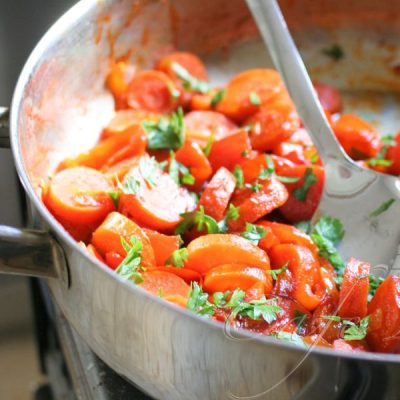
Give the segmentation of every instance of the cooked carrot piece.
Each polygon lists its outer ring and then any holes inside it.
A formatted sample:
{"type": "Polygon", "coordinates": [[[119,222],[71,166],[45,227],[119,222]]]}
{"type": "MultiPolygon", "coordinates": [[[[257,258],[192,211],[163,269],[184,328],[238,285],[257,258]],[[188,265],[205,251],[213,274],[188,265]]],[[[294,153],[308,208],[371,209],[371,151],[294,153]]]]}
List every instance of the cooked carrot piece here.
{"type": "Polygon", "coordinates": [[[221,167],[214,175],[203,192],[199,200],[199,206],[203,206],[206,214],[214,218],[215,220],[220,221],[224,216],[230,200],[235,188],[236,182],[235,178],[226,168],[221,167]]]}
{"type": "Polygon", "coordinates": [[[181,278],[174,274],[168,272],[155,270],[150,270],[141,274],[143,275],[144,282],[140,284],[140,287],[149,292],[166,300],[181,306],[186,307],[186,304],[190,288],[188,284],[181,278]]]}
{"type": "Polygon", "coordinates": [[[304,232],[291,225],[280,223],[268,221],[259,221],[258,225],[269,228],[280,243],[285,244],[296,244],[307,247],[315,254],[318,254],[318,250],[316,246],[308,235],[304,232]]]}
{"type": "Polygon", "coordinates": [[[104,139],[108,138],[110,136],[121,133],[132,126],[139,125],[144,121],[148,121],[157,122],[161,116],[159,114],[142,110],[127,110],[122,110],[118,111],[113,118],[109,123],[103,130],[101,138],[104,139]]]}
{"type": "Polygon", "coordinates": [[[324,182],[324,170],[322,167],[314,165],[297,165],[293,167],[284,167],[280,169],[280,175],[288,177],[296,177],[300,178],[297,182],[284,184],[289,192],[289,197],[287,201],[280,209],[280,211],[288,221],[293,223],[305,220],[309,220],[312,216],[317,208],[322,194],[324,182]]]}
{"type": "Polygon", "coordinates": [[[203,288],[209,293],[231,291],[239,288],[245,291],[258,282],[262,283],[264,286],[264,290],[265,294],[269,294],[272,289],[272,280],[271,275],[266,273],[264,269],[241,264],[223,264],[210,269],[206,274],[204,278],[203,288]]]}
{"type": "Polygon", "coordinates": [[[302,144],[298,143],[294,143],[289,141],[283,141],[273,148],[273,153],[276,155],[291,161],[296,164],[310,164],[306,157],[305,152],[305,148],[302,144]]]}
{"type": "Polygon", "coordinates": [[[258,300],[264,296],[265,294],[265,286],[263,282],[259,281],[255,283],[246,290],[245,301],[249,302],[250,301],[254,300],[258,300]]]}
{"type": "Polygon", "coordinates": [[[273,177],[261,182],[261,187],[255,191],[249,189],[248,195],[239,203],[239,218],[236,220],[229,219],[228,224],[230,231],[240,231],[244,229],[246,222],[252,223],[273,211],[273,210],[282,206],[288,200],[288,193],[284,185],[275,178],[273,177]]]}
{"type": "Polygon", "coordinates": [[[139,161],[140,161],[140,157],[132,157],[123,160],[109,167],[103,167],[101,170],[108,179],[116,186],[117,186],[119,182],[122,182],[125,176],[133,166],[138,165],[139,161]]]}
{"type": "Polygon", "coordinates": [[[392,162],[388,169],[388,172],[394,175],[400,175],[400,133],[396,135],[396,140],[395,145],[389,147],[389,148],[386,155],[386,159],[392,162]]]}
{"type": "Polygon", "coordinates": [[[287,265],[293,276],[293,283],[294,287],[292,295],[295,300],[311,311],[319,305],[323,296],[316,291],[317,284],[319,280],[319,265],[318,260],[311,250],[303,246],[288,244],[280,244],[275,246],[268,252],[271,259],[271,265],[275,270],[287,265]]]}
{"type": "Polygon", "coordinates": [[[249,241],[239,236],[231,234],[208,234],[210,235],[201,236],[191,242],[188,246],[188,259],[184,266],[204,274],[212,268],[224,264],[236,263],[249,265],[260,268],[265,270],[269,270],[269,259],[265,252],[249,241]]]}
{"type": "Polygon", "coordinates": [[[119,253],[115,251],[110,251],[105,254],[105,262],[111,269],[116,270],[122,262],[124,260],[124,256],[123,256],[119,253]]]}
{"type": "Polygon", "coordinates": [[[58,170],[79,166],[84,166],[97,169],[110,167],[123,159],[143,154],[146,148],[147,142],[147,137],[142,127],[138,125],[134,125],[119,133],[101,141],[87,152],[83,153],[72,159],[67,159],[62,162],[58,168],[58,170]]]}
{"type": "Polygon", "coordinates": [[[350,258],[346,266],[343,278],[343,282],[341,287],[339,301],[339,315],[343,318],[364,318],[367,314],[367,309],[369,286],[369,277],[370,265],[352,258],[350,258]]]}
{"type": "Polygon", "coordinates": [[[121,62],[114,63],[111,67],[110,71],[106,78],[106,85],[113,95],[115,103],[115,108],[118,109],[126,108],[126,91],[128,87],[127,76],[127,71],[128,67],[125,62],[121,61],[121,62]]]}
{"type": "Polygon", "coordinates": [[[128,244],[132,243],[130,239],[134,236],[138,238],[142,244],[142,249],[141,254],[143,266],[151,266],[155,265],[155,255],[149,239],[143,229],[134,222],[117,212],[111,212],[99,227],[94,232],[92,238],[92,243],[98,250],[102,256],[106,256],[110,252],[116,252],[125,258],[126,252],[121,242],[121,238],[125,239],[128,244]]]}
{"type": "Polygon", "coordinates": [[[186,282],[189,284],[193,281],[197,282],[202,283],[202,278],[201,274],[197,271],[185,267],[181,268],[170,266],[166,265],[168,266],[157,266],[148,270],[153,270],[162,271],[174,274],[181,278],[186,282]]]}
{"type": "Polygon", "coordinates": [[[251,144],[255,150],[264,151],[272,150],[283,141],[289,138],[300,126],[299,118],[291,104],[277,103],[270,107],[262,108],[245,122],[251,126],[250,135],[251,144]]]}
{"type": "Polygon", "coordinates": [[[155,256],[156,265],[163,266],[167,260],[172,254],[174,251],[179,249],[180,245],[180,237],[175,235],[169,236],[158,232],[153,230],[144,228],[143,230],[147,235],[153,248],[155,256]]]}
{"type": "Polygon", "coordinates": [[[159,113],[170,113],[178,106],[179,101],[175,94],[177,89],[176,89],[172,80],[163,72],[150,70],[148,71],[137,72],[129,84],[126,96],[127,104],[129,108],[137,110],[144,110],[159,113]]]}
{"type": "Polygon", "coordinates": [[[282,80],[277,72],[271,69],[253,69],[241,73],[235,76],[227,85],[224,97],[217,105],[216,110],[237,121],[242,121],[256,112],[262,107],[267,107],[271,101],[277,99],[278,95],[285,91],[282,80]]]}
{"type": "Polygon", "coordinates": [[[213,95],[209,93],[205,93],[207,94],[194,94],[191,99],[190,102],[190,110],[193,111],[208,111],[212,110],[212,103],[213,95]]]}
{"type": "Polygon", "coordinates": [[[367,351],[368,351],[368,349],[364,341],[357,340],[351,341],[347,341],[343,339],[337,339],[333,341],[333,349],[340,351],[350,352],[367,351]]]}
{"type": "Polygon", "coordinates": [[[140,164],[152,161],[148,156],[143,156],[138,166],[134,166],[125,177],[122,185],[126,185],[131,181],[136,182],[137,186],[136,193],[121,193],[119,205],[119,209],[121,213],[130,217],[141,225],[157,230],[166,231],[172,231],[181,220],[180,214],[193,210],[195,205],[193,199],[185,188],[181,188],[168,174],[157,168],[150,172],[144,171],[140,164]]]}
{"type": "Polygon", "coordinates": [[[333,124],[333,129],[340,143],[348,155],[354,159],[357,160],[376,157],[382,146],[379,135],[376,131],[373,126],[356,115],[352,114],[344,114],[333,124]]]}
{"type": "Polygon", "coordinates": [[[317,93],[318,97],[323,109],[331,113],[336,113],[341,111],[342,107],[342,101],[340,93],[337,89],[329,85],[320,83],[318,82],[314,82],[314,88],[317,93]]]}
{"type": "Polygon", "coordinates": [[[209,159],[214,172],[223,166],[231,170],[244,159],[245,155],[251,148],[247,131],[243,129],[241,129],[222,139],[214,141],[209,155],[209,159]]]}
{"type": "Polygon", "coordinates": [[[176,160],[184,165],[189,168],[191,174],[195,179],[194,186],[199,187],[210,177],[212,173],[212,169],[209,161],[197,143],[189,140],[187,140],[183,146],[176,153],[176,160]]]}
{"type": "Polygon", "coordinates": [[[212,136],[214,141],[214,142],[222,139],[230,135],[238,127],[235,123],[222,114],[212,111],[193,111],[185,114],[184,121],[185,131],[188,138],[198,143],[202,147],[206,146],[212,136]]]}
{"type": "MultiPolygon", "coordinates": [[[[277,236],[272,232],[271,228],[263,226],[266,232],[266,235],[262,238],[260,240],[258,244],[259,247],[264,250],[268,253],[269,249],[270,249],[274,246],[280,243],[280,242],[277,236]]],[[[259,226],[261,225],[260,221],[257,225],[259,226]]]]}
{"type": "Polygon", "coordinates": [[[103,174],[93,169],[84,167],[75,167],[57,173],[50,182],[43,198],[44,203],[57,220],[67,229],[76,240],[88,241],[90,234],[115,207],[111,198],[108,193],[114,189],[103,174]]]}
{"type": "Polygon", "coordinates": [[[368,313],[370,316],[367,338],[368,343],[374,351],[389,353],[400,353],[400,342],[399,338],[400,330],[400,277],[391,275],[386,278],[377,289],[368,307],[368,313]]]}

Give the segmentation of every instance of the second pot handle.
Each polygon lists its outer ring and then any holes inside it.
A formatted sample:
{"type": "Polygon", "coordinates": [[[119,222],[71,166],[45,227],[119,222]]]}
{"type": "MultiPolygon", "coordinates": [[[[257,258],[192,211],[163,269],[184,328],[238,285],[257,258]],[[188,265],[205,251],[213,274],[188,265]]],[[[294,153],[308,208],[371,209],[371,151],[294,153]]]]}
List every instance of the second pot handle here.
{"type": "Polygon", "coordinates": [[[0,225],[0,273],[19,275],[23,275],[46,278],[57,278],[61,280],[65,286],[69,287],[69,279],[66,261],[63,250],[61,247],[49,233],[41,231],[15,228],[3,225],[0,225]]]}

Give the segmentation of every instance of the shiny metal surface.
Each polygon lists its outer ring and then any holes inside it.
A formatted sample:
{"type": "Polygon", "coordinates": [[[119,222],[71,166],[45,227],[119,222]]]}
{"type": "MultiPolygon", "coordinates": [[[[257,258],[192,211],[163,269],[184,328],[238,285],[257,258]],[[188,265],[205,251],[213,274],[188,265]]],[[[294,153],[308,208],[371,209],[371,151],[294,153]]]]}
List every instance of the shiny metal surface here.
{"type": "Polygon", "coordinates": [[[9,112],[8,108],[4,107],[0,107],[0,148],[10,148],[9,131],[9,112]]]}
{"type": "MultiPolygon", "coordinates": [[[[38,44],[24,67],[14,94],[11,116],[11,141],[17,170],[42,229],[49,229],[63,248],[69,267],[70,287],[55,279],[48,280],[52,293],[63,314],[99,357],[117,372],[138,385],[155,398],[172,400],[248,398],[267,399],[305,399],[316,393],[325,399],[349,398],[349,385],[356,384],[360,392],[369,388],[368,376],[375,376],[377,370],[384,385],[377,385],[381,399],[396,399],[400,390],[400,356],[366,353],[337,353],[321,348],[307,352],[293,345],[268,337],[255,336],[247,332],[230,332],[228,328],[166,303],[121,278],[92,258],[75,242],[53,218],[41,202],[40,189],[42,183],[64,157],[76,154],[95,143],[102,128],[113,113],[113,101],[103,84],[110,58],[126,55],[137,68],[146,68],[163,54],[176,47],[201,53],[216,51],[221,54],[210,67],[212,82],[219,79],[216,72],[235,65],[227,59],[225,49],[233,44],[254,36],[255,28],[243,0],[164,1],[150,0],[137,1],[83,0],[76,5],[53,26],[38,44]],[[198,30],[205,26],[208,31],[200,35],[198,30]]],[[[251,58],[239,57],[240,68],[246,68],[251,58]]],[[[232,59],[239,59],[232,52],[232,59]]]]}
{"type": "Polygon", "coordinates": [[[335,216],[343,222],[346,232],[346,239],[340,250],[345,260],[352,256],[371,262],[374,266],[383,264],[387,266],[386,274],[391,270],[398,254],[398,247],[400,243],[400,225],[398,221],[400,214],[400,178],[386,175],[362,168],[350,160],[339,144],[325,116],[303,62],[290,34],[277,2],[273,0],[246,0],[249,6],[274,62],[284,81],[298,112],[324,163],[326,174],[323,196],[316,214],[316,219],[323,215],[335,216]],[[390,199],[396,200],[387,211],[377,217],[371,216],[374,210],[390,199]]]}

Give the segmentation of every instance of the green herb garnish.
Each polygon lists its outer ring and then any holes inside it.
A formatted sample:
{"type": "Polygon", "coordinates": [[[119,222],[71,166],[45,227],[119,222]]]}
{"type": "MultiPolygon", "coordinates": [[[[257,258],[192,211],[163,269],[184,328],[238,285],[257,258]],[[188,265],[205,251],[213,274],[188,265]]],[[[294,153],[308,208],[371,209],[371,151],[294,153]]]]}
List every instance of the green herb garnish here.
{"type": "Polygon", "coordinates": [[[236,180],[236,184],[238,188],[243,188],[244,186],[244,176],[242,168],[238,165],[236,165],[234,169],[233,174],[236,180]]]}
{"type": "Polygon", "coordinates": [[[156,176],[159,169],[159,165],[155,159],[154,157],[142,157],[140,160],[139,164],[139,168],[140,172],[143,177],[148,183],[150,186],[154,187],[156,184],[156,176]]]}
{"type": "Polygon", "coordinates": [[[345,54],[342,47],[341,46],[337,44],[333,44],[331,47],[322,49],[321,52],[336,61],[340,60],[340,59],[344,58],[345,54]]]}
{"type": "Polygon", "coordinates": [[[122,191],[126,194],[136,194],[138,191],[140,187],[140,183],[136,178],[132,176],[128,176],[125,181],[124,185],[121,186],[122,191]]]}
{"type": "Polygon", "coordinates": [[[304,181],[302,186],[298,187],[293,190],[293,196],[300,201],[305,202],[307,199],[308,193],[311,187],[316,184],[318,180],[316,176],[311,168],[306,168],[306,170],[304,176],[304,181]]]}
{"type": "Polygon", "coordinates": [[[195,177],[191,174],[189,169],[184,165],[176,160],[175,154],[172,150],[170,153],[170,159],[169,168],[168,172],[171,177],[178,185],[182,184],[193,185],[195,182],[195,177]]]}
{"type": "Polygon", "coordinates": [[[136,284],[143,283],[143,278],[139,270],[140,269],[143,271],[143,268],[140,268],[141,261],[142,244],[137,237],[131,236],[131,245],[121,236],[121,243],[124,248],[127,252],[126,256],[122,262],[116,270],[116,273],[126,279],[132,279],[136,284]]]}
{"type": "Polygon", "coordinates": [[[170,257],[166,260],[165,265],[173,265],[174,267],[181,268],[183,267],[188,258],[188,252],[187,248],[184,247],[174,251],[170,257]]]}
{"type": "Polygon", "coordinates": [[[183,83],[183,87],[187,90],[192,90],[203,94],[207,93],[210,89],[209,84],[206,82],[197,78],[190,74],[190,72],[177,62],[171,62],[171,68],[176,75],[181,79],[183,83]]]}
{"type": "Polygon", "coordinates": [[[252,242],[257,245],[259,241],[260,240],[267,235],[267,231],[264,227],[255,225],[247,222],[246,225],[245,231],[240,234],[242,237],[252,242]]]}
{"type": "Polygon", "coordinates": [[[189,296],[188,297],[187,308],[192,311],[202,316],[210,317],[214,315],[215,309],[215,305],[208,301],[208,294],[204,292],[197,282],[192,282],[190,286],[189,296]]]}
{"type": "Polygon", "coordinates": [[[361,340],[365,338],[367,334],[367,332],[370,316],[366,316],[357,324],[351,321],[345,320],[344,319],[343,324],[348,326],[348,327],[344,332],[344,339],[347,340],[361,340]]]}
{"type": "Polygon", "coordinates": [[[108,192],[109,195],[110,196],[114,203],[115,208],[118,208],[120,196],[120,192],[118,191],[112,191],[108,192]]]}
{"type": "Polygon", "coordinates": [[[202,149],[203,153],[208,157],[210,155],[211,151],[215,138],[215,134],[213,132],[208,138],[206,146],[202,149]]]}
{"type": "Polygon", "coordinates": [[[261,100],[257,93],[255,92],[250,92],[249,97],[250,102],[252,105],[259,106],[261,105],[261,100]]]}
{"type": "Polygon", "coordinates": [[[271,276],[272,276],[273,280],[277,280],[279,275],[284,272],[287,271],[289,263],[288,261],[285,265],[278,269],[271,269],[267,271],[271,276]]]}
{"type": "Polygon", "coordinates": [[[211,106],[214,107],[221,101],[222,101],[225,95],[226,90],[224,89],[220,89],[222,90],[217,91],[215,95],[212,97],[211,102],[211,106]]]}
{"type": "Polygon", "coordinates": [[[205,214],[204,207],[200,206],[199,210],[182,214],[180,215],[183,219],[178,225],[175,231],[176,234],[181,234],[185,233],[189,229],[196,227],[200,231],[206,229],[209,234],[219,233],[220,232],[218,224],[215,219],[205,214]]]}

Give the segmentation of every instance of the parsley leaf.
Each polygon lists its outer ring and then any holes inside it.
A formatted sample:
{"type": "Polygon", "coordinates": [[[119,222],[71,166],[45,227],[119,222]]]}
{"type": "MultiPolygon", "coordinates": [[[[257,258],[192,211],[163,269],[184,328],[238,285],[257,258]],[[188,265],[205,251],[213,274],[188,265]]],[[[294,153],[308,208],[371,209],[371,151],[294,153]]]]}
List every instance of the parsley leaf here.
{"type": "Polygon", "coordinates": [[[116,273],[126,279],[132,279],[136,284],[143,283],[143,278],[139,270],[141,260],[142,244],[137,237],[133,236],[131,238],[131,245],[121,236],[121,242],[124,248],[127,252],[126,256],[122,262],[116,270],[116,273]]]}
{"type": "Polygon", "coordinates": [[[336,315],[326,315],[322,316],[322,318],[328,320],[336,322],[341,322],[341,317],[336,315]]]}
{"type": "Polygon", "coordinates": [[[165,265],[173,265],[174,267],[181,268],[183,267],[188,258],[188,252],[187,248],[183,247],[174,251],[170,257],[166,260],[165,265]]]}
{"type": "Polygon", "coordinates": [[[208,294],[204,292],[197,282],[191,282],[190,289],[187,304],[187,308],[192,311],[200,315],[209,317],[213,315],[215,310],[215,305],[208,301],[208,294]]]}
{"type": "Polygon", "coordinates": [[[233,174],[236,180],[236,184],[238,188],[243,188],[244,186],[244,176],[242,168],[238,165],[236,165],[234,169],[233,174]]]}
{"type": "Polygon", "coordinates": [[[219,233],[219,228],[218,224],[215,219],[205,214],[204,207],[200,206],[199,210],[191,212],[180,214],[183,219],[178,225],[175,231],[176,234],[182,234],[193,227],[196,226],[199,231],[203,231],[206,227],[208,234],[219,233]]]}
{"type": "Polygon", "coordinates": [[[140,160],[139,164],[139,168],[140,172],[143,177],[148,183],[150,186],[154,187],[156,184],[156,176],[158,169],[159,171],[159,166],[157,162],[154,157],[142,157],[140,160]]]}
{"type": "Polygon", "coordinates": [[[369,216],[372,217],[376,217],[388,210],[394,203],[396,199],[392,198],[384,202],[377,208],[373,211],[371,213],[369,216]]]}
{"type": "Polygon", "coordinates": [[[321,52],[336,61],[340,60],[340,59],[344,58],[345,54],[341,46],[337,44],[333,44],[331,47],[322,49],[321,52]]]}
{"type": "Polygon", "coordinates": [[[308,219],[308,221],[301,221],[295,224],[295,227],[301,230],[307,234],[310,234],[311,230],[311,223],[308,219]]]}
{"type": "Polygon", "coordinates": [[[391,146],[396,144],[395,138],[391,135],[383,135],[385,136],[381,136],[381,140],[384,145],[386,145],[391,146]]]}
{"type": "MultiPolygon", "coordinates": [[[[282,311],[282,308],[278,306],[277,302],[275,298],[271,299],[266,299],[264,296],[257,300],[252,300],[248,302],[244,302],[240,301],[237,305],[233,307],[231,315],[235,317],[239,315],[242,316],[246,316],[253,320],[257,320],[264,319],[268,323],[270,323],[277,319],[277,314],[282,311]]],[[[228,302],[227,306],[230,304],[228,302]]]]}
{"type": "Polygon", "coordinates": [[[214,303],[217,307],[221,307],[226,305],[227,301],[228,298],[231,293],[231,291],[228,291],[224,292],[214,292],[213,295],[213,299],[214,303]]]}
{"type": "Polygon", "coordinates": [[[147,134],[148,140],[148,149],[156,150],[159,149],[177,149],[183,146],[184,140],[184,133],[183,110],[179,107],[178,110],[170,115],[170,117],[161,117],[158,122],[150,121],[144,121],[142,124],[147,134]]]}
{"type": "Polygon", "coordinates": [[[337,251],[336,247],[343,238],[345,232],[341,221],[335,218],[327,216],[324,216],[314,225],[311,231],[311,238],[317,246],[319,251],[319,255],[328,260],[335,268],[339,272],[343,272],[344,266],[344,262],[337,251]]]}
{"type": "Polygon", "coordinates": [[[273,174],[280,181],[284,183],[294,183],[299,181],[301,179],[298,177],[292,177],[280,176],[276,175],[276,173],[274,163],[271,157],[272,156],[267,155],[265,156],[266,160],[267,167],[262,169],[258,176],[258,179],[264,180],[270,178],[273,174]]]}
{"type": "Polygon", "coordinates": [[[107,193],[110,196],[114,203],[115,208],[119,208],[118,207],[120,196],[120,192],[118,191],[111,191],[107,193]]]}
{"type": "Polygon", "coordinates": [[[202,149],[203,153],[208,157],[210,154],[215,138],[215,134],[213,132],[208,138],[206,146],[202,149]]]}
{"type": "Polygon", "coordinates": [[[318,180],[316,176],[311,168],[306,168],[306,170],[304,176],[304,182],[302,186],[298,187],[293,190],[293,196],[300,201],[305,202],[307,199],[308,193],[311,187],[316,184],[318,180]]]}
{"type": "Polygon", "coordinates": [[[224,218],[219,222],[218,223],[219,230],[221,233],[225,233],[228,229],[228,227],[227,223],[229,219],[236,221],[239,217],[240,215],[239,211],[239,207],[234,206],[231,202],[229,206],[228,210],[224,218]]]}
{"type": "Polygon", "coordinates": [[[192,90],[203,94],[208,92],[210,89],[209,84],[206,82],[197,78],[190,74],[190,72],[177,62],[171,62],[171,68],[176,75],[181,79],[183,83],[183,87],[187,90],[192,90]]]}
{"type": "Polygon", "coordinates": [[[264,227],[255,225],[250,223],[246,223],[246,227],[245,231],[240,234],[241,236],[257,245],[259,241],[260,240],[267,235],[267,231],[264,227]]]}
{"type": "Polygon", "coordinates": [[[272,276],[273,280],[277,280],[279,275],[280,274],[284,272],[288,269],[289,262],[286,262],[281,268],[277,269],[271,269],[267,271],[271,276],[272,276]]]}
{"type": "Polygon", "coordinates": [[[252,190],[253,191],[257,192],[261,190],[263,186],[257,179],[253,184],[245,184],[245,187],[252,190]]]}
{"type": "Polygon", "coordinates": [[[190,172],[190,171],[186,166],[179,162],[175,160],[175,154],[172,150],[170,153],[170,157],[169,170],[168,172],[172,179],[178,184],[183,184],[192,185],[196,182],[194,177],[190,172]]]}
{"type": "Polygon", "coordinates": [[[128,176],[125,181],[124,185],[122,187],[123,192],[126,194],[136,194],[138,191],[140,187],[140,183],[136,178],[132,176],[128,176]]]}
{"type": "Polygon", "coordinates": [[[252,105],[259,106],[261,105],[261,100],[257,93],[255,92],[250,92],[249,97],[250,102],[252,105]]]}
{"type": "Polygon", "coordinates": [[[301,337],[297,333],[293,332],[293,333],[282,331],[276,331],[271,335],[280,340],[286,341],[303,347],[306,347],[306,345],[301,337]]]}
{"type": "Polygon", "coordinates": [[[344,339],[347,340],[361,340],[365,338],[367,334],[367,332],[370,316],[366,316],[358,323],[360,324],[355,324],[354,322],[346,320],[343,321],[344,325],[348,326],[344,333],[344,339]]]}
{"type": "Polygon", "coordinates": [[[215,95],[212,97],[211,102],[211,106],[214,107],[221,101],[222,101],[225,95],[226,90],[224,89],[220,89],[222,90],[217,91],[215,95]]]}

